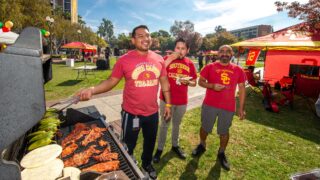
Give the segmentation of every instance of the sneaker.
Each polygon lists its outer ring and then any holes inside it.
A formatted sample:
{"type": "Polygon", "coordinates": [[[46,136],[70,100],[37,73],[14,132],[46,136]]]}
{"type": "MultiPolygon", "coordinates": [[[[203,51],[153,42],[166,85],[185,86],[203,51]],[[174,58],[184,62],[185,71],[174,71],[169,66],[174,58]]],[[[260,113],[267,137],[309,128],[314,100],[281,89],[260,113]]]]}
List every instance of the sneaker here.
{"type": "Polygon", "coordinates": [[[179,146],[175,147],[172,147],[172,151],[176,153],[180,159],[186,159],[186,155],[179,146]]]}
{"type": "Polygon", "coordinates": [[[157,150],[153,158],[153,162],[155,163],[159,163],[161,157],[162,151],[162,150],[157,149],[157,150]]]}
{"type": "Polygon", "coordinates": [[[192,151],[192,155],[194,156],[198,156],[202,154],[206,151],[206,148],[201,144],[200,144],[192,151]]]}
{"type": "Polygon", "coordinates": [[[150,164],[146,166],[142,166],[142,167],[148,174],[151,179],[157,179],[157,175],[155,170],[151,164],[150,164]]]}
{"type": "Polygon", "coordinates": [[[225,154],[223,151],[222,153],[218,153],[218,155],[217,156],[222,167],[224,169],[228,171],[230,170],[230,167],[225,154]]]}

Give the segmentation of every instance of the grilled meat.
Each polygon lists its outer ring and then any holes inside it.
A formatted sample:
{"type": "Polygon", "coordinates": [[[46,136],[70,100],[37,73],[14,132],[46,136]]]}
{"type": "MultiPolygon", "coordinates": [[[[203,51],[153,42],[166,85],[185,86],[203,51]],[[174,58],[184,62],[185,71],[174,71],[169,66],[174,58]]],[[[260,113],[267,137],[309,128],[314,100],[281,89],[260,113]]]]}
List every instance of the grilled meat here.
{"type": "Polygon", "coordinates": [[[99,163],[84,169],[81,171],[88,171],[105,172],[114,171],[119,169],[119,167],[120,161],[109,161],[107,162],[99,163]]]}

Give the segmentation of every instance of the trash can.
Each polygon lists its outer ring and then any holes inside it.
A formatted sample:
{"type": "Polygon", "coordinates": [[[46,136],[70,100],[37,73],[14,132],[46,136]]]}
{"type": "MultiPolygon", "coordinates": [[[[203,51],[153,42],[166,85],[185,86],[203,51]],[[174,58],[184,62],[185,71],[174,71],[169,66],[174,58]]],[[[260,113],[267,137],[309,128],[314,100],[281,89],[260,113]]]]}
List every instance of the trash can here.
{"type": "Polygon", "coordinates": [[[67,59],[66,61],[66,65],[69,67],[74,67],[74,59],[67,59]]]}

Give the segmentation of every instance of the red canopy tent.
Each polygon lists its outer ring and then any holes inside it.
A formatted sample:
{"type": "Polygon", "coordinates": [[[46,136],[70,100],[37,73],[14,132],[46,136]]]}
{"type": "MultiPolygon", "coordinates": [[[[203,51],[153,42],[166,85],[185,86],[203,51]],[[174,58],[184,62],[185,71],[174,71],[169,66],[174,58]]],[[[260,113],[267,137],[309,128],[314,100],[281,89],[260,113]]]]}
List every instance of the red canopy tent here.
{"type": "Polygon", "coordinates": [[[305,23],[302,23],[280,30],[268,35],[260,37],[247,40],[230,45],[239,48],[239,50],[243,48],[256,49],[264,49],[267,51],[266,54],[264,72],[264,80],[270,80],[270,83],[273,84],[278,81],[285,76],[289,76],[290,65],[310,65],[318,67],[320,66],[320,32],[316,33],[303,32],[296,30],[300,28],[299,27],[307,25],[305,23]]]}
{"type": "Polygon", "coordinates": [[[62,46],[62,48],[71,49],[80,49],[84,51],[85,52],[96,52],[97,48],[95,46],[82,42],[73,42],[66,44],[62,46]]]}

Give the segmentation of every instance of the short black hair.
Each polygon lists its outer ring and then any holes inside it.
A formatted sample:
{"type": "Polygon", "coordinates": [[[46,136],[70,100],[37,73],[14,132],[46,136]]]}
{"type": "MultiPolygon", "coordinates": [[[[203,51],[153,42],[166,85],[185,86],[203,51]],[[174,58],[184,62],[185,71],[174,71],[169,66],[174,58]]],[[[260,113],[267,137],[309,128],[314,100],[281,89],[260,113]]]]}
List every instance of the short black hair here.
{"type": "Polygon", "coordinates": [[[177,40],[176,38],[175,45],[176,46],[178,42],[181,42],[185,44],[187,48],[188,49],[189,49],[189,45],[186,40],[182,38],[178,38],[177,40]]]}
{"type": "Polygon", "coordinates": [[[141,28],[145,29],[149,31],[149,28],[145,25],[140,25],[136,27],[132,30],[131,37],[135,37],[136,33],[136,30],[140,28],[141,28]]]}

